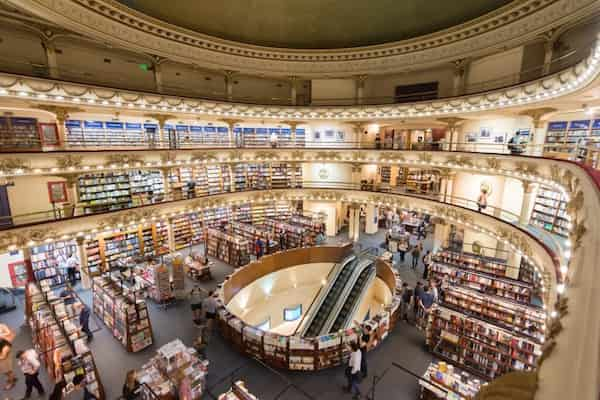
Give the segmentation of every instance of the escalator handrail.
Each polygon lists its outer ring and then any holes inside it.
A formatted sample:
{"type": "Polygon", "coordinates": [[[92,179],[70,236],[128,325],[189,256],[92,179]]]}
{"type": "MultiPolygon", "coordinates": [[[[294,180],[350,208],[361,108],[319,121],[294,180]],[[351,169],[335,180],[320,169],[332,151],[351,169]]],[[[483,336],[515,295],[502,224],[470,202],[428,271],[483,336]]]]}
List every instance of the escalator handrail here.
{"type": "Polygon", "coordinates": [[[370,258],[359,260],[358,265],[354,269],[351,276],[348,279],[342,292],[338,298],[325,323],[318,335],[329,333],[334,322],[355,285],[363,270],[371,266],[374,262],[370,258]]]}
{"type": "MultiPolygon", "coordinates": [[[[352,317],[356,312],[361,302],[357,300],[363,299],[364,292],[368,289],[370,285],[376,277],[376,270],[374,267],[370,269],[369,274],[367,278],[362,287],[360,294],[356,298],[355,302],[352,307],[350,311],[346,316],[340,328],[341,330],[346,329],[349,324],[352,320],[352,317]]],[[[356,281],[355,285],[359,283],[356,281]]],[[[337,321],[337,316],[336,319],[337,321]]]]}
{"type": "Polygon", "coordinates": [[[300,322],[296,331],[300,331],[303,337],[309,329],[322,306],[329,292],[337,280],[339,276],[347,264],[353,261],[356,257],[355,255],[351,254],[339,263],[334,266],[328,275],[327,280],[327,284],[321,287],[321,288],[313,300],[313,304],[308,308],[303,321],[300,322]]]}

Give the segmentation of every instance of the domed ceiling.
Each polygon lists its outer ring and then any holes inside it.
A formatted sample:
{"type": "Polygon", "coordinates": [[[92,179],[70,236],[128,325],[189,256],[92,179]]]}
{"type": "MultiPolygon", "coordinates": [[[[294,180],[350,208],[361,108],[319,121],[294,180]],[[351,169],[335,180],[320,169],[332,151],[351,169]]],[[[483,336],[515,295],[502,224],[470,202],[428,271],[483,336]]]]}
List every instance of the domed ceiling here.
{"type": "Polygon", "coordinates": [[[326,49],[356,47],[379,44],[408,39],[431,33],[464,23],[509,4],[510,0],[225,0],[118,0],[123,4],[135,10],[168,23],[222,39],[262,46],[303,49],[326,49]]]}

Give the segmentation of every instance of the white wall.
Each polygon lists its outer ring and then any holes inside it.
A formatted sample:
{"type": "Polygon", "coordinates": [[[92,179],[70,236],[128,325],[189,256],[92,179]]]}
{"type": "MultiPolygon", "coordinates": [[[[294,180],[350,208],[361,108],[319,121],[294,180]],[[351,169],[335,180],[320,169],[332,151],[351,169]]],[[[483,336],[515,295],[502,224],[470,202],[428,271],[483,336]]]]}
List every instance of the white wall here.
{"type": "Polygon", "coordinates": [[[368,312],[371,318],[383,310],[385,305],[390,304],[392,300],[392,295],[390,289],[380,278],[376,277],[367,290],[366,290],[365,295],[362,299],[352,319],[359,322],[363,322],[368,312]]]}
{"type": "Polygon", "coordinates": [[[518,75],[521,69],[523,54],[523,46],[475,60],[470,63],[467,74],[466,83],[469,91],[482,86],[483,91],[487,89],[481,84],[502,78],[503,86],[519,82],[518,75]]]}
{"type": "Polygon", "coordinates": [[[12,283],[8,267],[9,264],[23,261],[24,259],[23,253],[19,250],[16,254],[12,255],[9,253],[0,254],[0,287],[8,287],[8,288],[12,287],[12,283]]]}
{"type": "Polygon", "coordinates": [[[357,133],[352,125],[331,121],[310,122],[300,127],[306,129],[306,147],[317,146],[322,146],[324,142],[335,142],[335,144],[332,143],[332,147],[337,147],[346,142],[353,142],[358,141],[357,133]],[[324,136],[326,131],[333,131],[333,138],[324,136]],[[320,138],[316,139],[316,132],[320,132],[320,138]],[[343,138],[340,138],[338,132],[343,132],[343,138]]]}
{"type": "MultiPolygon", "coordinates": [[[[488,206],[501,207],[504,196],[504,187],[505,179],[501,176],[485,175],[466,172],[458,172],[454,180],[452,195],[458,198],[470,200],[468,207],[471,208],[475,208],[475,203],[481,191],[481,186],[484,182],[490,185],[492,189],[491,193],[487,196],[487,202],[488,206]]],[[[488,209],[484,212],[492,214],[491,210],[488,209]]],[[[461,201],[457,199],[456,201],[461,201]]]]}
{"type": "Polygon", "coordinates": [[[12,215],[15,216],[42,211],[47,212],[53,209],[49,199],[47,183],[53,181],[64,181],[65,179],[60,177],[44,176],[24,176],[14,178],[14,186],[7,186],[8,197],[12,215]]]}
{"type": "Polygon", "coordinates": [[[528,117],[510,117],[506,118],[490,118],[478,120],[466,120],[460,127],[458,131],[458,142],[461,143],[459,149],[467,151],[488,152],[507,152],[506,144],[510,138],[514,135],[517,130],[524,129],[530,130],[530,136],[533,130],[531,119],[528,117]],[[468,134],[474,134],[478,142],[470,144],[466,144],[468,134]],[[482,129],[485,129],[492,132],[488,138],[480,136],[482,129]],[[503,137],[503,143],[496,144],[494,141],[497,136],[503,137]]]}
{"type": "Polygon", "coordinates": [[[331,99],[342,99],[353,100],[356,96],[356,82],[352,79],[313,79],[311,93],[313,105],[318,105],[320,100],[324,103],[332,103],[324,100],[331,99]]]}
{"type": "Polygon", "coordinates": [[[316,184],[320,183],[329,184],[336,182],[348,183],[352,181],[352,167],[350,164],[334,163],[303,163],[302,166],[303,181],[310,181],[316,184]]]}

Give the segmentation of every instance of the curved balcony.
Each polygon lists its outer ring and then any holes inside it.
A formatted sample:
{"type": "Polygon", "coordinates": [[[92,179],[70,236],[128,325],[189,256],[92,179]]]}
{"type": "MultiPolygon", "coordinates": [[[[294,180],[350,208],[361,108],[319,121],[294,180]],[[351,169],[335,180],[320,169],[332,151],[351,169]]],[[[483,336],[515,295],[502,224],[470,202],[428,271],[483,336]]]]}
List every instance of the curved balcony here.
{"type": "Polygon", "coordinates": [[[490,174],[498,174],[553,186],[561,190],[569,201],[567,209],[572,222],[569,239],[560,253],[555,252],[539,232],[531,231],[517,222],[514,214],[501,209],[490,208],[481,213],[473,210],[473,200],[449,197],[440,203],[440,198],[381,192],[381,188],[365,191],[348,182],[306,182],[302,188],[220,194],[205,198],[174,201],[164,204],[147,205],[134,210],[86,216],[12,229],[0,236],[0,247],[28,246],[41,241],[77,237],[84,239],[88,235],[143,221],[164,219],[191,211],[250,201],[261,202],[280,199],[285,200],[315,199],[374,204],[387,204],[420,211],[442,218],[469,229],[474,229],[504,242],[510,249],[529,257],[541,272],[546,290],[546,302],[550,319],[550,333],[545,350],[544,361],[539,370],[536,399],[557,399],[561,398],[594,399],[597,395],[600,346],[600,324],[592,315],[598,300],[598,291],[594,288],[599,278],[595,262],[600,256],[600,248],[597,244],[600,227],[592,223],[600,207],[600,174],[590,167],[567,161],[541,158],[486,154],[438,152],[405,152],[410,159],[386,159],[388,163],[405,163],[410,165],[442,167],[459,170],[476,170],[490,174]]]}

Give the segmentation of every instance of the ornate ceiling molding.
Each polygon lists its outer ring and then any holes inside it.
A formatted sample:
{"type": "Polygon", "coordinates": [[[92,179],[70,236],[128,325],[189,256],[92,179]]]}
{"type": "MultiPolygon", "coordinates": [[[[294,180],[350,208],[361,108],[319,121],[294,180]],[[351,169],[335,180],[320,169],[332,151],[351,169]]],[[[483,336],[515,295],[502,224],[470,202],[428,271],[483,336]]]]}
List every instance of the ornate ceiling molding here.
{"type": "Polygon", "coordinates": [[[346,75],[387,73],[439,64],[518,45],[552,28],[571,21],[580,19],[600,8],[600,4],[594,0],[517,0],[507,6],[467,23],[432,34],[408,40],[379,45],[354,48],[329,50],[295,50],[247,45],[215,38],[171,25],[125,7],[113,0],[5,0],[13,6],[66,28],[103,41],[119,45],[131,49],[209,68],[240,70],[249,73],[260,73],[294,75],[306,77],[325,74],[346,75]]]}
{"type": "Polygon", "coordinates": [[[306,122],[318,120],[359,121],[384,121],[390,119],[421,118],[452,118],[489,110],[499,110],[542,103],[574,93],[584,88],[595,79],[600,71],[600,42],[598,38],[596,44],[588,57],[575,65],[552,75],[525,83],[480,94],[429,101],[387,105],[349,106],[287,106],[255,105],[161,95],[115,89],[0,73],[0,101],[3,97],[28,102],[44,103],[46,108],[54,106],[71,107],[85,107],[90,110],[103,109],[109,112],[129,110],[133,112],[154,113],[155,118],[162,119],[208,116],[219,119],[228,118],[251,118],[269,121],[306,122]]]}

